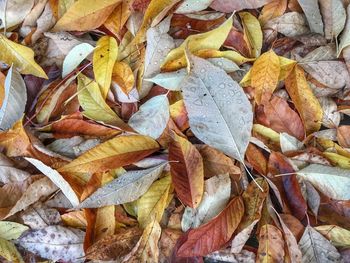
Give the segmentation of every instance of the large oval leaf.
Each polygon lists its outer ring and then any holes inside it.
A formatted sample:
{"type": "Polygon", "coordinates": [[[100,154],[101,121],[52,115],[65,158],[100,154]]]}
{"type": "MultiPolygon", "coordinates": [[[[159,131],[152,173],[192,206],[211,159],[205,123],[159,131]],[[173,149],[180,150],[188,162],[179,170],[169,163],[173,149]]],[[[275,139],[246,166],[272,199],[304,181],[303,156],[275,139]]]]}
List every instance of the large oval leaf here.
{"type": "Polygon", "coordinates": [[[181,86],[185,104],[188,113],[190,126],[192,131],[200,140],[213,147],[238,160],[242,161],[250,139],[253,119],[253,115],[250,103],[242,89],[232,78],[227,75],[225,71],[215,66],[203,59],[190,55],[191,67],[191,71],[189,75],[183,82],[181,86]]]}

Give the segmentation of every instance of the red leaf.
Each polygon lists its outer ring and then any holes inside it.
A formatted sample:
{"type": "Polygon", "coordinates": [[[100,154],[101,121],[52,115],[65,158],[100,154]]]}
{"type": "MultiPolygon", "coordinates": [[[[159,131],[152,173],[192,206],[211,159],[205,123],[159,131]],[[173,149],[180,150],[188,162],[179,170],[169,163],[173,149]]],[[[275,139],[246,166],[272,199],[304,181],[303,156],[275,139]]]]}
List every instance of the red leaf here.
{"type": "Polygon", "coordinates": [[[185,233],[185,235],[187,238],[179,247],[176,253],[177,257],[185,257],[204,256],[221,248],[229,241],[240,222],[244,212],[244,204],[241,196],[235,197],[221,213],[213,219],[207,223],[195,229],[192,229],[185,233]]]}

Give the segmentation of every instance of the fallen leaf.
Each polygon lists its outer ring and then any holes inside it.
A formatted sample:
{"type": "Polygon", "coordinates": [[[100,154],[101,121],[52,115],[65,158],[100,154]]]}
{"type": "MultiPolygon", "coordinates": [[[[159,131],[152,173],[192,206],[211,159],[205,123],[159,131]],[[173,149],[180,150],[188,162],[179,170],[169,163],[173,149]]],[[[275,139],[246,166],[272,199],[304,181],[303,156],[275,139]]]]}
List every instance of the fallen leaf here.
{"type": "Polygon", "coordinates": [[[162,171],[163,171],[165,164],[162,164],[155,167],[143,170],[128,171],[110,182],[99,188],[91,195],[79,204],[76,208],[96,208],[109,205],[115,205],[122,204],[136,200],[146,192],[152,184],[159,176],[162,171]]]}
{"type": "Polygon", "coordinates": [[[69,184],[57,171],[46,165],[40,161],[32,158],[24,158],[33,165],[40,171],[50,179],[57,187],[61,189],[61,190],[71,203],[73,207],[78,205],[79,203],[79,199],[78,197],[69,184]]]}
{"type": "Polygon", "coordinates": [[[124,62],[120,61],[114,64],[112,75],[112,80],[117,83],[124,93],[127,94],[133,89],[135,81],[134,74],[132,70],[128,64],[124,62]]]}
{"type": "Polygon", "coordinates": [[[202,198],[204,187],[204,169],[202,157],[196,148],[186,139],[173,132],[172,135],[172,139],[169,145],[169,151],[170,171],[173,184],[176,192],[179,198],[184,204],[193,208],[198,207],[202,198]]]}
{"type": "MultiPolygon", "coordinates": [[[[263,37],[263,36],[260,24],[257,18],[250,13],[248,12],[241,12],[239,14],[242,21],[244,32],[244,38],[247,44],[250,48],[250,56],[253,57],[257,58],[260,56],[262,47],[263,37]]],[[[275,59],[272,63],[277,63],[275,59]]]]}
{"type": "Polygon", "coordinates": [[[285,82],[286,88],[294,103],[300,115],[304,125],[307,135],[311,133],[319,130],[322,122],[323,111],[317,99],[313,94],[306,80],[304,72],[299,66],[295,66],[293,70],[287,78],[285,82]]]}
{"type": "Polygon", "coordinates": [[[77,66],[79,66],[82,61],[83,61],[93,52],[94,48],[93,46],[87,43],[76,44],[72,49],[71,48],[64,58],[62,66],[62,75],[63,79],[65,77],[75,70],[77,66]]]}
{"type": "Polygon", "coordinates": [[[181,86],[185,104],[188,113],[190,126],[192,131],[197,137],[210,146],[218,149],[241,162],[249,142],[250,133],[252,126],[252,115],[251,106],[241,87],[222,70],[214,66],[209,62],[197,57],[191,56],[191,71],[189,75],[183,82],[181,86]],[[234,111],[238,116],[231,115],[234,111]],[[210,107],[211,111],[207,111],[210,107]]]}
{"type": "Polygon", "coordinates": [[[93,148],[66,165],[58,169],[58,171],[63,173],[68,172],[88,173],[103,172],[112,169],[118,168],[140,160],[158,150],[158,143],[151,138],[146,136],[136,135],[129,135],[127,136],[120,136],[107,141],[93,148]]]}
{"type": "Polygon", "coordinates": [[[13,240],[19,238],[23,233],[29,229],[27,226],[15,222],[7,221],[0,221],[0,238],[2,239],[9,240],[13,240]]]}
{"type": "Polygon", "coordinates": [[[35,230],[29,231],[19,239],[19,244],[26,249],[41,256],[42,257],[50,259],[54,261],[62,260],[66,261],[83,262],[83,260],[79,258],[84,257],[83,242],[84,232],[80,230],[76,229],[59,226],[49,226],[39,230],[35,230]]]}
{"type": "MultiPolygon", "coordinates": [[[[350,45],[350,19],[348,18],[347,19],[346,23],[342,34],[341,35],[338,50],[338,57],[343,50],[350,45]]],[[[348,5],[346,10],[347,12],[347,18],[348,16],[349,17],[350,11],[350,6],[348,5]]]]}
{"type": "Polygon", "coordinates": [[[221,248],[225,243],[229,241],[242,218],[244,211],[244,206],[243,201],[241,197],[235,197],[220,214],[213,219],[207,223],[203,225],[198,228],[189,230],[185,234],[185,241],[181,243],[176,253],[177,257],[185,257],[204,256],[221,248]]]}
{"type": "Polygon", "coordinates": [[[301,177],[310,182],[321,192],[327,196],[339,200],[349,200],[350,198],[349,192],[346,190],[350,183],[350,175],[348,170],[335,167],[326,166],[317,164],[312,164],[301,170],[296,173],[301,177]]]}
{"type": "Polygon", "coordinates": [[[21,263],[24,262],[24,261],[21,255],[18,251],[14,244],[4,239],[0,238],[0,256],[6,259],[7,261],[12,262],[17,262],[21,263]]]}
{"type": "Polygon", "coordinates": [[[167,176],[162,178],[152,184],[148,190],[142,197],[137,200],[137,218],[139,223],[142,228],[146,227],[151,220],[153,218],[159,222],[162,217],[167,204],[168,197],[170,193],[171,181],[171,176],[167,176]]]}
{"type": "Polygon", "coordinates": [[[306,17],[311,31],[319,34],[324,35],[324,27],[318,1],[316,0],[298,0],[298,2],[304,13],[306,17]]]}
{"type": "Polygon", "coordinates": [[[0,113],[0,130],[6,130],[10,128],[20,119],[21,119],[23,114],[25,110],[25,104],[27,100],[26,86],[20,74],[16,70],[11,67],[7,74],[4,85],[5,92],[5,96],[1,106],[0,113]]]}
{"type": "Polygon", "coordinates": [[[206,223],[220,213],[224,209],[226,205],[229,200],[231,191],[231,185],[230,178],[228,174],[223,174],[212,177],[204,182],[204,191],[202,200],[199,205],[196,209],[188,207],[186,207],[181,222],[182,230],[185,231],[189,230],[191,228],[197,228],[202,224],[206,223]]]}
{"type": "Polygon", "coordinates": [[[343,29],[346,21],[346,13],[345,9],[341,0],[334,0],[330,1],[320,0],[319,2],[321,13],[323,17],[324,25],[324,31],[326,39],[330,40],[337,37],[343,29]]]}
{"type": "Polygon", "coordinates": [[[14,1],[9,1],[11,2],[1,1],[0,4],[0,17],[1,21],[4,21],[0,24],[0,28],[10,28],[19,24],[23,21],[30,12],[34,4],[34,0],[18,0],[14,1]]]}
{"type": "Polygon", "coordinates": [[[299,36],[305,34],[309,32],[309,28],[306,20],[304,15],[296,12],[287,12],[281,16],[268,21],[264,26],[264,29],[272,29],[288,37],[294,37],[299,36]]]}
{"type": "Polygon", "coordinates": [[[269,21],[269,20],[280,16],[283,15],[286,10],[287,6],[287,0],[272,0],[263,7],[261,12],[259,16],[259,20],[262,25],[263,25],[269,21]]]}
{"type": "Polygon", "coordinates": [[[31,74],[35,76],[48,79],[44,71],[34,60],[34,54],[33,50],[25,46],[16,43],[8,39],[0,33],[0,48],[4,51],[0,53],[0,60],[4,62],[9,65],[13,64],[14,68],[23,74],[31,74]]]}
{"type": "Polygon", "coordinates": [[[230,13],[235,11],[239,11],[245,9],[254,9],[259,8],[264,5],[272,1],[273,0],[258,0],[248,1],[246,0],[240,1],[220,0],[214,0],[210,7],[218,11],[230,13]]]}
{"type": "Polygon", "coordinates": [[[323,235],[329,240],[330,240],[333,245],[337,247],[349,247],[350,243],[350,231],[341,227],[334,225],[321,225],[323,226],[318,226],[314,228],[323,235]]]}
{"type": "Polygon", "coordinates": [[[93,57],[93,69],[96,82],[99,84],[101,90],[102,98],[106,98],[109,90],[112,78],[112,74],[114,69],[114,65],[116,61],[118,53],[118,43],[113,37],[105,36],[99,39],[94,50],[93,57]]]}
{"type": "Polygon", "coordinates": [[[64,14],[58,21],[55,26],[53,30],[57,32],[58,31],[85,31],[92,30],[98,27],[103,24],[108,17],[121,0],[104,0],[101,2],[97,2],[93,0],[78,0],[70,6],[64,14]]]}
{"type": "Polygon", "coordinates": [[[165,129],[167,124],[170,117],[169,108],[169,103],[168,99],[166,95],[161,95],[153,97],[140,106],[139,111],[132,115],[127,124],[140,134],[149,136],[155,139],[159,138],[165,129]]]}
{"type": "Polygon", "coordinates": [[[299,242],[299,246],[302,253],[302,262],[341,262],[341,255],[339,254],[334,246],[311,226],[307,226],[303,235],[299,242]]]}
{"type": "Polygon", "coordinates": [[[259,246],[257,254],[258,256],[257,262],[284,262],[284,242],[281,231],[276,227],[267,223],[266,225],[262,226],[260,230],[259,239],[259,246]]]}
{"type": "Polygon", "coordinates": [[[268,100],[269,98],[264,94],[272,94],[276,88],[279,80],[280,68],[279,57],[275,54],[273,50],[271,50],[261,55],[256,61],[255,61],[251,70],[251,85],[255,91],[255,100],[258,104],[262,104],[262,100],[268,100]]]}

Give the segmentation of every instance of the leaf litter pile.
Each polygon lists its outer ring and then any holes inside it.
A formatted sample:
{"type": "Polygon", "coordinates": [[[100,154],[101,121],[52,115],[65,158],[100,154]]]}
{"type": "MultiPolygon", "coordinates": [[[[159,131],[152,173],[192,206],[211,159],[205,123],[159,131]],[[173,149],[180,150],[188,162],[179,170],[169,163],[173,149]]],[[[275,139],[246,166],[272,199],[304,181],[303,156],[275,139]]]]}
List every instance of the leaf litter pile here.
{"type": "Polygon", "coordinates": [[[87,0],[0,0],[0,258],[1,262],[290,262],[350,262],[350,124],[350,20],[350,1],[344,0],[87,0]]]}

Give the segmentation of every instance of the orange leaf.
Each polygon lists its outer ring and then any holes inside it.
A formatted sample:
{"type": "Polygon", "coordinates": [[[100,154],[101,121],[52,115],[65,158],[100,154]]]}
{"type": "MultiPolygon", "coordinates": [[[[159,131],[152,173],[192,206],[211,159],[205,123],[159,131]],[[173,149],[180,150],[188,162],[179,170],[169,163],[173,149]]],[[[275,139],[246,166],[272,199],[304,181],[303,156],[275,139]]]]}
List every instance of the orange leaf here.
{"type": "Polygon", "coordinates": [[[244,212],[244,206],[243,201],[241,197],[235,197],[221,213],[216,217],[207,223],[203,225],[198,228],[189,230],[185,235],[186,239],[179,247],[176,253],[177,257],[185,257],[204,256],[214,251],[218,250],[229,241],[237,227],[240,222],[244,212]]]}
{"type": "Polygon", "coordinates": [[[178,135],[174,132],[172,132],[172,139],[169,145],[169,152],[170,168],[173,184],[178,197],[184,204],[194,208],[198,206],[202,198],[204,187],[204,170],[203,161],[201,156],[196,147],[191,144],[188,140],[178,135]]]}

